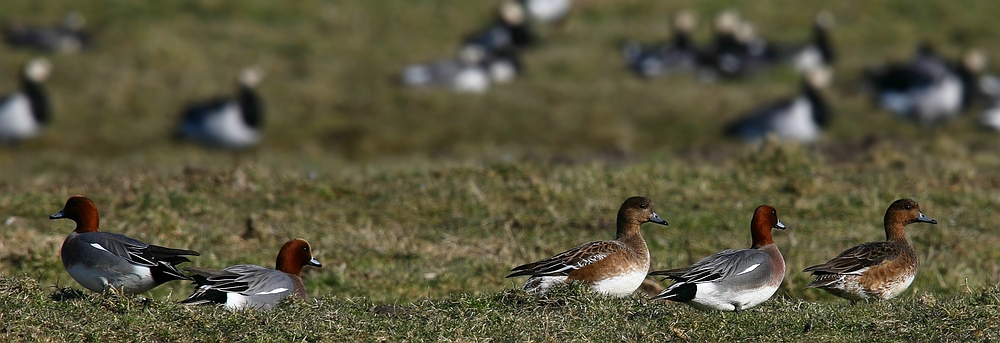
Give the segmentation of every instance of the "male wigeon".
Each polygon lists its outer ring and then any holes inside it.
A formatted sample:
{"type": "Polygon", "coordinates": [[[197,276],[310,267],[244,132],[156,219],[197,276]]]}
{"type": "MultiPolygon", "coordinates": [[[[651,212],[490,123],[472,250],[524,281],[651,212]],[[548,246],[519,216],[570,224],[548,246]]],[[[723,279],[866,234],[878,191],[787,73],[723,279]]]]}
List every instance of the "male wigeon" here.
{"type": "Polygon", "coordinates": [[[676,282],[651,300],[664,299],[685,303],[700,309],[712,309],[726,311],[741,311],[755,306],[769,299],[776,291],[782,282],[785,272],[784,259],[772,238],[771,228],[785,229],[784,225],[778,220],[775,209],[767,204],[757,207],[751,221],[752,248],[739,250],[727,249],[702,259],[689,267],[653,272],[648,275],[662,275],[676,282]]]}
{"type": "Polygon", "coordinates": [[[740,118],[726,126],[724,132],[726,136],[737,138],[749,142],[759,141],[771,134],[781,140],[812,143],[821,138],[823,131],[828,127],[833,113],[821,94],[821,90],[829,84],[831,78],[829,70],[825,68],[817,68],[806,73],[803,77],[799,94],[793,97],[777,101],[764,103],[744,114],[740,118]]]}
{"type": "Polygon", "coordinates": [[[975,79],[985,64],[983,54],[976,50],[969,50],[959,62],[948,61],[936,54],[930,45],[925,44],[920,47],[915,57],[907,63],[894,64],[866,70],[864,75],[867,85],[873,90],[876,104],[902,117],[914,120],[924,125],[929,125],[953,119],[971,104],[976,88],[975,79]]]}
{"type": "Polygon", "coordinates": [[[918,259],[905,236],[904,227],[909,224],[919,222],[937,224],[935,220],[927,217],[920,210],[917,202],[910,199],[901,199],[891,203],[884,216],[884,227],[887,241],[863,243],[848,249],[826,263],[806,268],[803,272],[811,272],[816,279],[805,288],[821,288],[836,296],[847,299],[852,302],[871,299],[888,300],[898,295],[908,288],[914,279],[918,268],[918,259]]]}
{"type": "Polygon", "coordinates": [[[207,146],[234,149],[242,149],[251,147],[259,143],[264,122],[264,106],[255,89],[263,79],[263,72],[258,68],[248,68],[241,72],[239,79],[239,90],[236,98],[220,97],[188,106],[175,134],[177,138],[186,138],[207,146]]]}
{"type": "Polygon", "coordinates": [[[570,281],[577,281],[589,284],[592,290],[596,292],[621,297],[626,296],[636,290],[642,283],[649,269],[649,253],[645,242],[640,233],[640,225],[647,222],[668,225],[666,221],[660,218],[654,211],[653,200],[643,197],[631,197],[622,204],[618,212],[616,240],[589,242],[542,260],[516,267],[508,277],[523,276],[530,276],[521,289],[533,293],[543,293],[553,286],[570,281]]]}
{"type": "Polygon", "coordinates": [[[0,99],[0,142],[17,142],[34,137],[39,133],[42,127],[50,121],[50,104],[47,94],[41,84],[47,79],[51,71],[51,65],[45,58],[36,58],[26,64],[21,73],[21,91],[10,94],[0,99]]]}
{"type": "Polygon", "coordinates": [[[321,263],[312,257],[311,248],[308,242],[302,239],[292,239],[282,246],[277,256],[276,269],[270,269],[255,265],[238,265],[219,270],[214,270],[190,267],[184,269],[191,273],[197,286],[192,295],[180,302],[186,304],[224,304],[226,308],[232,310],[248,308],[268,310],[278,305],[285,298],[293,295],[305,299],[307,294],[300,274],[303,266],[307,265],[321,267],[321,263]]]}
{"type": "Polygon", "coordinates": [[[52,26],[29,26],[22,23],[13,23],[6,25],[3,30],[5,42],[12,47],[32,49],[48,52],[70,53],[80,51],[89,47],[90,41],[89,34],[84,31],[85,19],[83,15],[77,12],[71,12],[66,14],[59,24],[52,26]]]}
{"type": "Polygon", "coordinates": [[[76,228],[65,240],[61,249],[61,259],[68,273],[81,285],[94,292],[105,292],[113,289],[128,294],[143,293],[163,283],[174,280],[191,280],[174,266],[189,261],[184,255],[198,256],[199,252],[150,245],[121,234],[99,232],[99,215],[96,207],[90,199],[82,196],[73,196],[68,199],[61,211],[50,216],[50,219],[72,219],[76,224],[76,228]]]}

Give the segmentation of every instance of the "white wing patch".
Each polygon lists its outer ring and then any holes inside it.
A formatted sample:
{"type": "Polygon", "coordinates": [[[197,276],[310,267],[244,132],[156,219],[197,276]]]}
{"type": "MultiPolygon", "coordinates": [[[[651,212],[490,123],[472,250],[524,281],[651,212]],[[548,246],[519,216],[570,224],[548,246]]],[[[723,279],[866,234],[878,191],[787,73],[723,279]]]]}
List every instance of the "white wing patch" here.
{"type": "Polygon", "coordinates": [[[101,245],[97,243],[91,243],[90,245],[95,248],[100,250],[107,251],[109,251],[101,245]]]}
{"type": "Polygon", "coordinates": [[[254,295],[263,295],[274,294],[284,292],[289,290],[286,288],[277,288],[269,291],[255,293],[254,295]]]}
{"type": "Polygon", "coordinates": [[[603,259],[607,256],[609,255],[605,254],[597,254],[592,256],[591,256],[581,260],[581,261],[574,265],[574,269],[578,269],[583,267],[594,263],[603,259]]]}
{"type": "Polygon", "coordinates": [[[736,276],[748,273],[754,270],[761,265],[759,264],[761,263],[756,263],[758,264],[754,264],[748,267],[742,271],[736,274],[736,276]]]}

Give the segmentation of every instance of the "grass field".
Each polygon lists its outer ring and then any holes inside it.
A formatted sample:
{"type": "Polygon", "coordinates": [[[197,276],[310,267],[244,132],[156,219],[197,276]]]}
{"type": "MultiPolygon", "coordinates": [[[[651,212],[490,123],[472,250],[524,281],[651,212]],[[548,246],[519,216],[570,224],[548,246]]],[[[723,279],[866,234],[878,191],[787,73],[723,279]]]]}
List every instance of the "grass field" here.
{"type": "MultiPolygon", "coordinates": [[[[0,21],[51,22],[72,8],[86,15],[98,46],[82,54],[50,56],[56,69],[47,87],[55,104],[55,121],[39,139],[0,150],[0,271],[0,340],[9,341],[288,341],[403,340],[498,341],[799,340],[954,341],[999,340],[1000,225],[1000,150],[995,133],[976,129],[973,112],[944,127],[927,128],[902,122],[872,108],[858,85],[858,70],[883,60],[907,58],[917,41],[930,40],[951,56],[970,46],[1000,57],[1000,31],[993,29],[998,2],[838,2],[760,1],[738,7],[766,37],[781,41],[806,40],[812,13],[824,5],[838,18],[834,36],[840,54],[834,87],[824,93],[837,111],[831,130],[818,146],[743,146],[719,137],[720,125],[763,100],[794,93],[798,81],[791,70],[782,69],[741,82],[700,84],[685,76],[642,81],[625,71],[617,44],[627,38],[653,41],[668,35],[668,18],[680,8],[692,8],[706,21],[730,3],[719,1],[575,1],[577,7],[565,30],[542,29],[546,42],[525,54],[525,77],[480,96],[398,88],[394,78],[406,64],[447,56],[461,36],[489,18],[492,1],[309,1],[43,2],[18,0],[3,4],[0,21]],[[789,268],[775,299],[744,313],[709,313],[634,297],[610,300],[572,287],[539,299],[512,290],[524,279],[503,279],[510,267],[548,256],[585,241],[613,238],[615,211],[631,195],[650,196],[670,227],[644,227],[654,270],[683,266],[721,249],[749,246],[749,220],[757,204],[772,204],[789,230],[774,234],[789,268]],[[272,266],[279,246],[290,237],[306,238],[324,267],[303,273],[312,300],[295,302],[267,314],[175,305],[193,289],[188,283],[171,282],[140,298],[83,293],[62,267],[57,251],[73,223],[47,220],[71,194],[87,194],[101,210],[102,229],[157,244],[201,251],[190,265],[217,268],[244,262],[272,266]],[[880,221],[889,202],[912,197],[939,225],[911,224],[907,233],[922,263],[914,284],[897,300],[853,306],[815,290],[801,289],[810,279],[800,271],[860,242],[884,239],[880,221]],[[251,64],[261,65],[268,75],[260,90],[268,109],[266,137],[260,149],[239,156],[171,142],[169,135],[184,103],[210,95],[231,93],[237,71],[251,64]]],[[[9,75],[34,54],[1,47],[0,69],[9,75]]],[[[2,78],[0,91],[16,88],[15,78],[2,78]]],[[[698,38],[706,40],[710,32],[702,24],[698,38]]]]}

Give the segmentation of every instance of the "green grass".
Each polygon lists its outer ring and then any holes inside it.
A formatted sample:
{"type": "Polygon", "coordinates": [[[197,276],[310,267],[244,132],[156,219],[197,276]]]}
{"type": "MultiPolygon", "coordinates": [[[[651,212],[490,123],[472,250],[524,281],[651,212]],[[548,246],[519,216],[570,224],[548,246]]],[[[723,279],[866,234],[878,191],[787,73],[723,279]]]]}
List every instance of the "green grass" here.
{"type": "MultiPolygon", "coordinates": [[[[556,340],[839,341],[858,338],[881,341],[996,340],[1000,257],[997,219],[1000,154],[995,134],[974,128],[974,115],[963,116],[947,127],[931,129],[894,121],[889,115],[873,110],[857,89],[858,69],[888,58],[903,59],[922,38],[935,42],[949,55],[974,45],[1000,57],[999,33],[992,29],[995,2],[888,2],[880,4],[765,1],[739,8],[766,35],[777,40],[805,40],[810,17],[804,14],[828,5],[839,21],[834,34],[841,56],[835,86],[826,92],[838,115],[827,138],[816,147],[745,147],[719,138],[721,124],[762,100],[795,92],[796,76],[784,69],[739,83],[699,84],[685,77],[641,81],[624,71],[617,45],[624,38],[655,40],[667,34],[667,18],[679,8],[692,8],[706,18],[728,4],[720,1],[579,1],[567,30],[542,30],[548,43],[526,54],[527,75],[481,96],[399,89],[392,78],[407,64],[452,53],[456,40],[489,16],[489,1],[383,1],[285,2],[264,1],[70,2],[15,1],[3,4],[0,20],[50,22],[72,7],[84,13],[95,30],[97,48],[80,55],[51,56],[56,69],[48,88],[55,102],[55,121],[39,139],[0,152],[0,220],[14,219],[0,228],[0,333],[3,341],[136,341],[556,340]],[[537,299],[512,290],[524,279],[503,279],[510,267],[542,258],[589,240],[612,239],[616,207],[630,195],[649,195],[670,227],[644,227],[654,269],[678,268],[722,249],[748,246],[751,211],[762,202],[773,205],[790,230],[774,233],[789,269],[776,298],[744,313],[712,313],[646,300],[641,294],[622,300],[590,295],[576,287],[537,299]],[[190,264],[214,269],[244,262],[271,266],[282,242],[298,236],[310,241],[323,269],[307,268],[304,275],[312,300],[290,304],[267,314],[175,305],[193,289],[188,283],[171,282],[139,298],[84,294],[62,267],[57,251],[73,224],[47,220],[73,194],[85,194],[98,204],[104,231],[123,233],[147,242],[203,252],[190,264]],[[913,197],[939,225],[910,225],[908,235],[922,264],[914,284],[898,300],[855,305],[803,287],[810,280],[800,269],[825,261],[855,243],[884,239],[880,221],[888,204],[901,197],[913,197]],[[268,108],[266,138],[259,150],[240,156],[173,143],[167,138],[184,102],[229,91],[240,67],[260,64],[269,74],[261,90],[268,108]],[[257,230],[246,234],[248,218],[257,230]]],[[[34,54],[0,48],[0,70],[12,71],[34,54]]],[[[0,78],[0,89],[12,89],[17,82],[0,78]]]]}

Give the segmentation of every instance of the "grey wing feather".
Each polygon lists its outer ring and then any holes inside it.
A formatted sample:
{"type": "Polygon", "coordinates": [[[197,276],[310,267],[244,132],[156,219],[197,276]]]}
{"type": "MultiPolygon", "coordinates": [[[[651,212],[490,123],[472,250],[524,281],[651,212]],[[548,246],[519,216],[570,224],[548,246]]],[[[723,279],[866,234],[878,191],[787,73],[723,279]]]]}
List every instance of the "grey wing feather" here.
{"type": "Polygon", "coordinates": [[[103,249],[117,256],[128,260],[134,264],[144,266],[154,266],[159,263],[142,257],[140,251],[149,247],[147,244],[124,235],[115,233],[99,232],[94,232],[80,237],[85,242],[91,245],[96,244],[100,245],[103,249]]]}
{"type": "Polygon", "coordinates": [[[690,267],[674,270],[677,272],[669,273],[652,274],[655,275],[667,275],[667,277],[677,281],[697,283],[706,282],[710,282],[741,274],[752,267],[757,268],[762,264],[766,263],[768,259],[767,254],[759,250],[753,249],[743,249],[739,250],[727,249],[702,259],[695,263],[690,267]]]}

